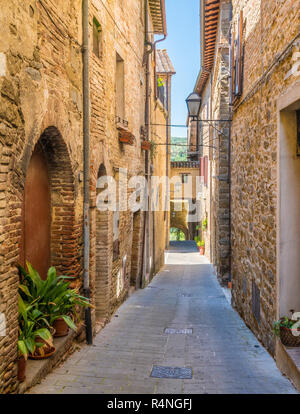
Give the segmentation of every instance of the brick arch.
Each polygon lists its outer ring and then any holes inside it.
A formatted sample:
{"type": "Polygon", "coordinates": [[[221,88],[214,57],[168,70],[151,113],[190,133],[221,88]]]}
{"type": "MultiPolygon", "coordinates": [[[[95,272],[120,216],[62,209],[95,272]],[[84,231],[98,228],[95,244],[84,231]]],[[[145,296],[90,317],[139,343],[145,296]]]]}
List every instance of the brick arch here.
{"type": "Polygon", "coordinates": [[[187,228],[179,224],[175,224],[177,225],[173,225],[169,228],[171,229],[172,228],[176,228],[180,230],[184,233],[185,237],[185,240],[189,240],[189,232],[187,228]]]}
{"type": "MultiPolygon", "coordinates": [[[[26,164],[26,171],[28,167],[34,150],[38,145],[42,149],[47,164],[49,177],[51,214],[50,235],[50,259],[51,265],[55,266],[59,273],[76,277],[80,276],[81,264],[81,255],[79,250],[80,242],[81,224],[76,224],[75,213],[75,199],[76,195],[75,184],[75,180],[68,148],[59,130],[54,126],[49,126],[41,134],[36,144],[32,146],[32,150],[30,156],[27,155],[26,164]]],[[[25,172],[24,185],[26,178],[25,172]]]]}
{"type": "Polygon", "coordinates": [[[103,190],[97,188],[97,179],[108,174],[106,166],[102,157],[102,161],[99,166],[97,171],[93,171],[91,177],[91,203],[93,207],[91,215],[91,283],[92,295],[96,309],[95,314],[96,320],[104,319],[108,316],[109,310],[110,292],[112,264],[112,230],[111,226],[112,216],[110,211],[99,211],[96,206],[97,195],[103,190]]]}

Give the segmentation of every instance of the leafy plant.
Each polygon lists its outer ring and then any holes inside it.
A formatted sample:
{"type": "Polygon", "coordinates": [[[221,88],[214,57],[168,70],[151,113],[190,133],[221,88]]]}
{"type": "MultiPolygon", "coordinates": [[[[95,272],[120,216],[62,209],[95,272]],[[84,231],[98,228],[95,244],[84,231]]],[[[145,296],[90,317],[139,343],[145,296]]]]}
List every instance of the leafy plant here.
{"type": "Polygon", "coordinates": [[[18,351],[19,356],[23,356],[27,360],[29,354],[35,354],[37,350],[40,355],[44,355],[44,350],[42,349],[48,346],[53,346],[51,332],[46,328],[39,328],[40,322],[44,319],[44,315],[40,312],[32,307],[35,305],[29,305],[25,303],[20,295],[18,301],[19,309],[19,328],[18,351]],[[38,342],[41,338],[45,343],[38,342]]]}
{"type": "Polygon", "coordinates": [[[205,231],[206,231],[208,225],[208,221],[206,217],[202,222],[202,230],[205,231]]]}
{"type": "Polygon", "coordinates": [[[156,155],[157,149],[157,144],[155,143],[156,142],[151,140],[150,143],[151,141],[151,145],[150,156],[152,161],[153,161],[156,155]]]}
{"type": "MultiPolygon", "coordinates": [[[[273,331],[276,336],[280,336],[280,327],[291,329],[295,323],[295,320],[293,320],[286,316],[285,316],[283,317],[282,317],[278,320],[273,322],[273,331]]],[[[293,313],[294,313],[294,311],[290,311],[293,313]]]]}
{"type": "Polygon", "coordinates": [[[202,241],[200,236],[196,236],[194,239],[197,245],[197,246],[202,247],[206,246],[205,245],[205,241],[203,239],[202,241]]]}
{"type": "Polygon", "coordinates": [[[19,287],[20,296],[36,313],[40,315],[40,322],[47,326],[51,326],[56,319],[63,319],[71,329],[76,330],[76,326],[71,317],[77,317],[76,306],[91,306],[87,298],[80,295],[76,289],[69,289],[70,283],[68,280],[75,278],[64,276],[57,276],[55,267],[48,269],[47,280],[42,280],[37,272],[28,261],[26,264],[28,272],[21,266],[18,267],[22,276],[22,281],[19,287]]]}

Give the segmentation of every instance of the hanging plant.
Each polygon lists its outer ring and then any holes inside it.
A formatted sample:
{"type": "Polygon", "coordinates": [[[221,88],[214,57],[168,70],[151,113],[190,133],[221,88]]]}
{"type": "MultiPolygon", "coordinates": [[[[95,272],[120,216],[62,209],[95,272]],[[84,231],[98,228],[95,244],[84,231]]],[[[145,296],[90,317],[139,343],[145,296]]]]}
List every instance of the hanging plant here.
{"type": "Polygon", "coordinates": [[[151,141],[151,161],[153,161],[155,157],[157,150],[157,144],[153,141],[151,139],[150,143],[151,141]]]}

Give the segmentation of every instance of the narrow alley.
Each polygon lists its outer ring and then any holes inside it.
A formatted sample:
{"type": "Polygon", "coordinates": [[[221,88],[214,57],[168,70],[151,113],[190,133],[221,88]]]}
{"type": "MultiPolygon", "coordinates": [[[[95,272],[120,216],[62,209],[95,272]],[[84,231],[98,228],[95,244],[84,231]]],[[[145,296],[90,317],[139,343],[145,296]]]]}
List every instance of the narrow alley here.
{"type": "Polygon", "coordinates": [[[212,267],[204,256],[200,256],[195,243],[191,242],[173,242],[166,254],[166,265],[148,287],[133,294],[119,309],[111,321],[95,338],[93,346],[84,345],[80,351],[74,354],[60,367],[55,370],[39,385],[30,390],[29,393],[56,394],[112,394],[135,393],[145,394],[158,393],[162,394],[181,393],[189,394],[234,393],[242,394],[257,393],[297,393],[291,383],[280,373],[273,359],[260,344],[235,311],[231,307],[214,275],[212,267]],[[181,371],[173,368],[186,368],[181,371]],[[181,378],[169,378],[177,375],[181,378]]]}

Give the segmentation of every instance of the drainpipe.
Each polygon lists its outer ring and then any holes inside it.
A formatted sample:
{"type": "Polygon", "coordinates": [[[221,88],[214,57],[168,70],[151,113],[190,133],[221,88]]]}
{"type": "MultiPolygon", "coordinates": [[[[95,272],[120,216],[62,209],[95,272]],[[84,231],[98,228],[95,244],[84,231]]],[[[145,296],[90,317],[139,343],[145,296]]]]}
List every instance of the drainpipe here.
{"type": "MultiPolygon", "coordinates": [[[[84,272],[83,276],[84,288],[84,295],[90,300],[89,260],[90,256],[90,91],[89,68],[89,0],[83,0],[82,6],[83,18],[82,16],[83,38],[83,44],[82,48],[83,60],[83,124],[84,168],[84,233],[83,237],[84,241],[84,272]]],[[[91,345],[93,341],[91,314],[91,307],[85,309],[86,340],[87,344],[91,345]]]]}

